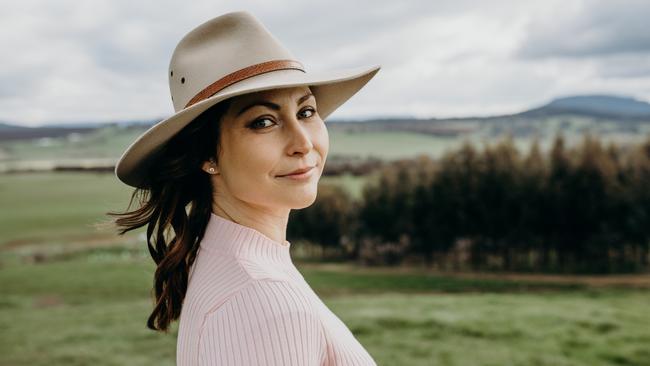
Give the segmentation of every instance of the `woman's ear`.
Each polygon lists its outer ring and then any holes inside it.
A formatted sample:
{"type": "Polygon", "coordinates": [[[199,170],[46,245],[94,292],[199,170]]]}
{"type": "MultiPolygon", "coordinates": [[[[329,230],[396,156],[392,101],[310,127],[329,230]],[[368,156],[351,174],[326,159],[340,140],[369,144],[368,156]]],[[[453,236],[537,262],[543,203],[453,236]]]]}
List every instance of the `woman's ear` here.
{"type": "Polygon", "coordinates": [[[213,159],[208,160],[210,161],[204,161],[202,165],[202,170],[203,170],[209,174],[214,175],[214,174],[218,174],[218,169],[216,163],[213,159]]]}

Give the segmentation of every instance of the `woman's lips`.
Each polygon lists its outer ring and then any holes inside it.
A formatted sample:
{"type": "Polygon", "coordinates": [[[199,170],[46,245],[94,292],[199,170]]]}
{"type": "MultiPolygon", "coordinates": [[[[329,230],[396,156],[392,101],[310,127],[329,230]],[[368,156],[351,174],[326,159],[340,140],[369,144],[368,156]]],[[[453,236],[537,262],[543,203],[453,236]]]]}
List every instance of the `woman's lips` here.
{"type": "Polygon", "coordinates": [[[314,167],[310,167],[306,172],[301,173],[291,174],[280,176],[277,177],[282,178],[286,178],[294,180],[304,180],[309,178],[313,175],[314,169],[315,171],[314,167]]]}

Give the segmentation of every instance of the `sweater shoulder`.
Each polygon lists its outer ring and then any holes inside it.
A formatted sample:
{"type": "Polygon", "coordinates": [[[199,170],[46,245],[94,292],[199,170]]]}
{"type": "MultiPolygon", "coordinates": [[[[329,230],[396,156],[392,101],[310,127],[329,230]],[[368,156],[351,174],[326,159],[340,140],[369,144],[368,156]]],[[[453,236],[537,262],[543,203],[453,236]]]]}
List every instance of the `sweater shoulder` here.
{"type": "MultiPolygon", "coordinates": [[[[284,263],[280,265],[270,262],[262,262],[254,261],[243,258],[225,255],[218,250],[212,249],[206,249],[202,248],[202,252],[203,262],[209,262],[213,264],[214,272],[219,272],[224,274],[236,272],[250,280],[290,280],[290,275],[289,277],[282,267],[284,263]]],[[[208,265],[204,265],[206,268],[208,265]]]]}
{"type": "Polygon", "coordinates": [[[310,313],[317,314],[317,308],[301,288],[290,280],[282,278],[265,277],[263,278],[251,278],[244,284],[231,294],[219,304],[215,304],[206,314],[206,316],[227,308],[232,309],[238,309],[253,312],[263,312],[270,314],[297,312],[310,313]]]}

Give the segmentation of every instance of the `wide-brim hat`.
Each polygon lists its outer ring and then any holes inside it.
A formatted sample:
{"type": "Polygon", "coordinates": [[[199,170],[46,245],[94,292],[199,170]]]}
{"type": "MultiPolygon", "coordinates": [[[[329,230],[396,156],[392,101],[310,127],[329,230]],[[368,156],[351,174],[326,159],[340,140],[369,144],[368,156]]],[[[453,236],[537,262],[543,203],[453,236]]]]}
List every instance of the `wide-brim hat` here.
{"type": "Polygon", "coordinates": [[[240,11],[225,14],[210,20],[195,28],[182,38],[173,52],[168,72],[170,91],[175,114],[157,123],[143,133],[125,150],[115,166],[115,175],[123,182],[133,187],[147,188],[146,179],[148,168],[155,159],[162,146],[185,126],[213,105],[228,98],[257,91],[296,86],[309,86],[318,104],[318,113],[323,120],[362,88],[380,70],[380,65],[315,72],[308,71],[269,31],[261,22],[248,12],[240,11]]]}

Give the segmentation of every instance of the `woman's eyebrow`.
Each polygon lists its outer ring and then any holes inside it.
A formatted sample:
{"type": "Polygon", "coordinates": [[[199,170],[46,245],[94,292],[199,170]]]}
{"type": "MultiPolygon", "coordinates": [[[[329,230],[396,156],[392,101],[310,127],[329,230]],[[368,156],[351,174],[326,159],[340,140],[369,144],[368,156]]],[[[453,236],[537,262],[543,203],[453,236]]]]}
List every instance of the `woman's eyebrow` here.
{"type": "MultiPolygon", "coordinates": [[[[255,106],[259,105],[264,106],[277,111],[281,109],[282,108],[278,105],[274,103],[264,100],[258,100],[260,101],[255,101],[247,105],[240,110],[236,115],[237,116],[241,115],[243,113],[247,110],[255,106]]],[[[313,93],[307,93],[298,99],[297,102],[298,105],[302,103],[306,100],[311,97],[313,97],[313,93]]]]}

